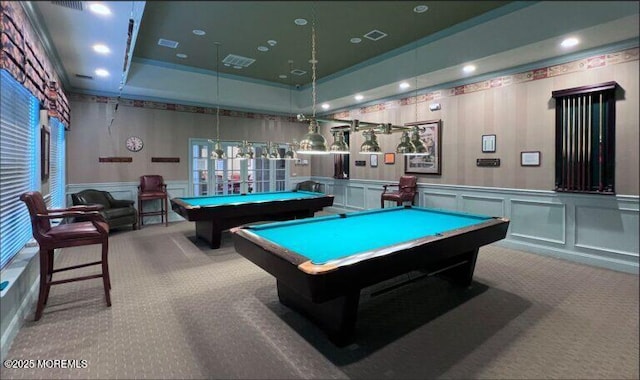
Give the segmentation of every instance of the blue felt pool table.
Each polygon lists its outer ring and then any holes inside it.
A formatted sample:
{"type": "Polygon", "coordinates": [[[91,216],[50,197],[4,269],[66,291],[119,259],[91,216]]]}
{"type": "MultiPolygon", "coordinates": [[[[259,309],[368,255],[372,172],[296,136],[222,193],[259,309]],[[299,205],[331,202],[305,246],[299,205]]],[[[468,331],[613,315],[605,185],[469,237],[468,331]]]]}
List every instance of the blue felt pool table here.
{"type": "Polygon", "coordinates": [[[409,206],[330,215],[308,219],[239,227],[232,229],[236,251],[275,277],[280,302],[309,316],[325,330],[332,341],[338,345],[348,344],[352,340],[356,322],[360,290],[367,287],[408,272],[419,270],[429,274],[437,274],[463,286],[471,284],[479,247],[501,240],[506,236],[509,220],[504,218],[409,206]]]}
{"type": "Polygon", "coordinates": [[[189,221],[194,221],[196,225],[196,236],[208,242],[212,248],[220,248],[222,231],[242,224],[260,221],[278,221],[313,217],[316,212],[333,205],[333,195],[315,192],[295,191],[284,191],[246,194],[222,195],[191,197],[177,197],[171,199],[172,209],[189,221]]]}

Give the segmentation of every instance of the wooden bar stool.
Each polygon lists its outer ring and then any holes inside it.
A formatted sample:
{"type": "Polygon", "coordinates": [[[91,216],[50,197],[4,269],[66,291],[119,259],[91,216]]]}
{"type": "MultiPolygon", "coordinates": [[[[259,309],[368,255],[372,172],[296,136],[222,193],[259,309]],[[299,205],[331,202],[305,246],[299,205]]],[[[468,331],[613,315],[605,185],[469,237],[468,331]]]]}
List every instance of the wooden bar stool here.
{"type": "MultiPolygon", "coordinates": [[[[33,238],[39,243],[40,275],[39,293],[35,318],[35,322],[41,318],[52,285],[97,278],[102,278],[107,306],[111,306],[110,292],[111,286],[108,263],[108,250],[109,226],[99,210],[102,206],[75,206],[63,209],[48,209],[40,192],[34,191],[22,194],[20,198],[26,205],[29,211],[31,221],[33,238]],[[94,244],[102,244],[101,260],[60,268],[54,269],[54,250],[60,248],[81,246],[94,244]],[[53,280],[54,273],[81,268],[95,265],[101,265],[101,273],[57,280],[53,280]],[[86,221],[51,226],[50,220],[61,218],[81,218],[86,221]]],[[[83,249],[74,253],[84,254],[83,249]]]]}
{"type": "Polygon", "coordinates": [[[146,216],[151,216],[160,215],[163,223],[168,227],[168,196],[165,183],[162,176],[158,175],[142,175],[140,178],[140,183],[138,186],[138,194],[139,224],[141,228],[143,224],[143,218],[146,216]],[[143,211],[143,201],[152,200],[156,200],[156,199],[160,200],[160,210],[148,211],[143,211]]]}

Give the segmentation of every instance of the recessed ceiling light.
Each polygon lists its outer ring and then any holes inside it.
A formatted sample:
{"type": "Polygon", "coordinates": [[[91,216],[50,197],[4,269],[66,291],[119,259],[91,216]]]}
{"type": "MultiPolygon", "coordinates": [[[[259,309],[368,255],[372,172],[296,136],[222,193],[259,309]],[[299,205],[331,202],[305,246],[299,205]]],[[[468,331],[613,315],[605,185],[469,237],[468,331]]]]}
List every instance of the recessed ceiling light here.
{"type": "Polygon", "coordinates": [[[400,83],[399,87],[402,89],[406,89],[410,87],[410,84],[406,82],[401,82],[403,83],[400,83]]]}
{"type": "Polygon", "coordinates": [[[102,15],[107,15],[111,14],[111,10],[106,6],[102,4],[98,3],[94,3],[90,4],[89,9],[93,12],[102,15]]]}
{"type": "Polygon", "coordinates": [[[105,45],[101,44],[94,44],[93,47],[94,51],[99,52],[97,53],[105,54],[110,53],[110,49],[105,45]]]}
{"type": "Polygon", "coordinates": [[[268,40],[267,43],[268,44],[271,46],[275,46],[277,43],[277,41],[275,40],[268,40]]]}
{"type": "Polygon", "coordinates": [[[295,19],[294,22],[296,25],[303,26],[307,24],[309,22],[306,19],[302,18],[297,18],[299,19],[295,19]]]}
{"type": "Polygon", "coordinates": [[[264,52],[269,51],[269,48],[265,46],[259,46],[258,45],[257,50],[264,52]]]}
{"type": "Polygon", "coordinates": [[[178,53],[175,55],[179,58],[184,59],[188,57],[187,54],[182,53],[178,53]]]}
{"type": "Polygon", "coordinates": [[[202,30],[196,29],[195,29],[191,32],[194,34],[200,36],[202,36],[206,34],[206,32],[202,30]]]}
{"type": "Polygon", "coordinates": [[[330,108],[330,105],[327,103],[323,103],[321,106],[322,108],[326,110],[330,108]]]}
{"type": "Polygon", "coordinates": [[[236,65],[232,67],[235,69],[242,69],[242,66],[236,65]]]}
{"type": "Polygon", "coordinates": [[[226,63],[225,62],[224,66],[228,67],[232,66],[230,64],[226,63]]]}
{"type": "Polygon", "coordinates": [[[350,42],[356,44],[361,42],[362,40],[361,38],[355,37],[350,39],[350,42]]]}
{"type": "Polygon", "coordinates": [[[363,95],[357,94],[359,95],[355,95],[354,99],[355,97],[355,100],[359,101],[364,99],[363,95]]]}
{"type": "Polygon", "coordinates": [[[463,67],[463,71],[466,73],[470,73],[475,71],[476,69],[477,68],[473,65],[467,65],[463,67]]]}
{"type": "Polygon", "coordinates": [[[565,48],[567,48],[575,46],[579,43],[579,40],[577,38],[571,37],[562,41],[561,46],[565,48]]]}
{"type": "Polygon", "coordinates": [[[427,11],[428,10],[428,6],[426,5],[418,5],[414,7],[413,10],[416,13],[423,13],[427,11]]]}
{"type": "Polygon", "coordinates": [[[286,77],[288,76],[284,74],[280,74],[279,77],[279,78],[284,79],[288,78],[286,77]]]}
{"type": "Polygon", "coordinates": [[[109,72],[107,70],[103,69],[96,69],[95,72],[95,74],[101,77],[104,77],[109,76],[109,72]]]}

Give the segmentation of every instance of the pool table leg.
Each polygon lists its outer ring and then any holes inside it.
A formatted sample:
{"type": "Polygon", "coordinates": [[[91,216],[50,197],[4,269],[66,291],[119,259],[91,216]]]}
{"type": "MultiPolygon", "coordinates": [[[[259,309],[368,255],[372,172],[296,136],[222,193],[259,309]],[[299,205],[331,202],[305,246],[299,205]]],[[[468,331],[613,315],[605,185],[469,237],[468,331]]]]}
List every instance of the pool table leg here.
{"type": "Polygon", "coordinates": [[[196,236],[208,242],[212,249],[216,249],[220,247],[221,243],[221,234],[222,230],[215,222],[209,221],[196,221],[196,236]]]}
{"type": "Polygon", "coordinates": [[[438,273],[438,275],[447,279],[456,284],[467,287],[471,285],[476,262],[479,249],[477,248],[473,250],[465,253],[461,255],[461,259],[466,261],[464,263],[438,273]]]}
{"type": "Polygon", "coordinates": [[[278,296],[281,303],[288,307],[295,310],[308,317],[318,324],[327,334],[330,340],[337,346],[345,346],[351,343],[354,337],[360,290],[350,290],[343,296],[327,301],[320,303],[314,302],[282,283],[278,279],[277,284],[278,296]]]}

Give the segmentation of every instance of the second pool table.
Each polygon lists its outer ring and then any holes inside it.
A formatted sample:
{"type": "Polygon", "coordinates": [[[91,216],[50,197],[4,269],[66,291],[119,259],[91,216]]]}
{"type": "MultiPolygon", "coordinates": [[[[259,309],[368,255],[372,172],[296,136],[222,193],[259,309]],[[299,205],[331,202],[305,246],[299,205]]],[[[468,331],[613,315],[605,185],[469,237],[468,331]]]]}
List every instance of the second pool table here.
{"type": "Polygon", "coordinates": [[[354,332],[361,289],[418,269],[428,274],[438,274],[463,286],[471,284],[479,247],[504,239],[510,221],[504,218],[409,206],[316,217],[309,219],[240,227],[232,229],[236,251],[275,277],[280,302],[311,317],[324,329],[335,344],[344,345],[350,343],[354,332]]]}
{"type": "Polygon", "coordinates": [[[196,236],[205,240],[215,249],[220,247],[222,231],[242,224],[260,221],[278,221],[313,217],[315,212],[333,205],[334,196],[316,192],[298,191],[293,190],[261,193],[172,198],[170,202],[173,210],[189,221],[194,221],[196,225],[196,236]]]}

